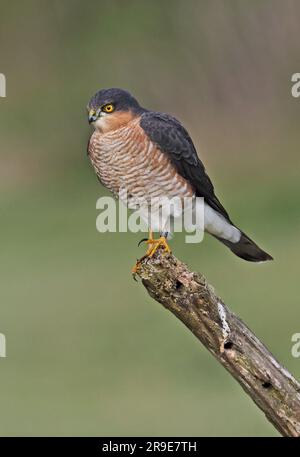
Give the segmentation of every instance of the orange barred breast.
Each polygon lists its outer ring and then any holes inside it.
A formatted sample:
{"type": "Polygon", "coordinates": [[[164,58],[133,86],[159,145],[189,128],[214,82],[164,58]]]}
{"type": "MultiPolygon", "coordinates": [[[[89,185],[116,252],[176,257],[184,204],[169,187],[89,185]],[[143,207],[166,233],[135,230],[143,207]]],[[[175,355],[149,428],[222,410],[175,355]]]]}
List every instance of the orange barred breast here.
{"type": "Polygon", "coordinates": [[[146,199],[168,197],[166,198],[194,196],[194,192],[192,186],[178,173],[166,154],[160,151],[158,147],[149,139],[139,124],[140,119],[136,118],[120,128],[104,133],[95,130],[90,140],[88,153],[92,164],[101,182],[116,196],[119,194],[120,190],[126,190],[128,195],[138,198],[146,199]]]}

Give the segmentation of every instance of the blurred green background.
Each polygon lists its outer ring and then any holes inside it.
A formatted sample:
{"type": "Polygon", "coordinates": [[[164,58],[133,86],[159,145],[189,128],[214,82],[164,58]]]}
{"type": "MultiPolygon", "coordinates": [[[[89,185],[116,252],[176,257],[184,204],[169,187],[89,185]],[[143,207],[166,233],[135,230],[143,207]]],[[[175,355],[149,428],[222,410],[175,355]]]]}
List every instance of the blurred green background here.
{"type": "Polygon", "coordinates": [[[98,182],[86,156],[86,145],[90,131],[84,110],[90,97],[97,89],[116,86],[128,89],[148,108],[172,113],[181,120],[191,133],[199,153],[215,183],[216,191],[237,224],[276,258],[273,263],[254,265],[240,260],[222,245],[207,236],[201,245],[184,244],[182,236],[176,236],[171,243],[175,254],[195,269],[204,273],[225,301],[255,332],[287,368],[300,380],[300,360],[291,356],[291,335],[300,331],[299,306],[299,192],[300,188],[299,135],[300,100],[291,97],[291,74],[300,71],[299,44],[300,3],[296,0],[206,0],[168,1],[44,0],[8,1],[0,0],[0,71],[7,77],[7,98],[0,100],[0,171],[1,247],[0,331],[7,336],[7,358],[0,359],[0,435],[71,435],[270,436],[278,434],[238,385],[179,321],[148,297],[143,287],[131,280],[130,267],[144,251],[136,246],[142,234],[99,234],[95,227],[97,198],[107,193],[98,182]]]}

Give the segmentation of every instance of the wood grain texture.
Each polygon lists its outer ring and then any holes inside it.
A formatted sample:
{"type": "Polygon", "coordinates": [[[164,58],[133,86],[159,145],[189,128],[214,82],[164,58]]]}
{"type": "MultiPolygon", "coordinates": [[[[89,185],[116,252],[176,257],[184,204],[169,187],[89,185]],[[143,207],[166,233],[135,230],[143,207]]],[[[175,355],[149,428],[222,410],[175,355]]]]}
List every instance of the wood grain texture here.
{"type": "MultiPolygon", "coordinates": [[[[160,303],[186,325],[201,342],[231,374],[238,381],[245,391],[265,414],[267,418],[283,436],[300,437],[300,385],[293,377],[274,357],[264,345],[240,319],[233,313],[229,309],[216,294],[203,275],[199,273],[191,272],[186,265],[170,254],[164,254],[160,250],[151,258],[142,259],[138,274],[151,297],[160,303]]],[[[273,325],[269,320],[266,325],[273,325]]]]}

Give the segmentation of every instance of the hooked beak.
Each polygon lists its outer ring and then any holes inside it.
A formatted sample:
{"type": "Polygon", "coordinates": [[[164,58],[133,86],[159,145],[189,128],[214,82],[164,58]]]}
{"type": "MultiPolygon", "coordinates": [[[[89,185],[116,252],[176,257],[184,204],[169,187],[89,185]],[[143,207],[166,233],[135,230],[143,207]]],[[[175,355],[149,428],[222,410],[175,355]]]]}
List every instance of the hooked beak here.
{"type": "Polygon", "coordinates": [[[94,110],[90,110],[88,116],[88,120],[90,124],[96,121],[98,117],[96,111],[94,110]]]}

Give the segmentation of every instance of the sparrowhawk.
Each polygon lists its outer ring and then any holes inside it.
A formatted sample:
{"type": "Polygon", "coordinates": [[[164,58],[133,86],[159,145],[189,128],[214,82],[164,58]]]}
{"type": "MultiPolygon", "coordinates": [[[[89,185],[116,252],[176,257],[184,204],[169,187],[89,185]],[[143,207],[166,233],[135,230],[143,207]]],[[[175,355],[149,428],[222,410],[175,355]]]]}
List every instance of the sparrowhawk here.
{"type": "MultiPolygon", "coordinates": [[[[213,185],[197,153],[192,140],[187,131],[178,120],[168,114],[153,111],[143,108],[130,93],[121,89],[114,88],[100,90],[91,99],[87,107],[89,123],[95,127],[88,144],[88,155],[99,179],[115,196],[119,195],[122,189],[126,190],[129,199],[150,201],[151,198],[196,197],[204,197],[204,229],[231,249],[233,253],[245,260],[255,262],[271,260],[271,256],[264,251],[234,224],[215,193],[213,185]]],[[[147,241],[149,245],[147,255],[152,256],[159,245],[169,252],[164,227],[154,223],[149,227],[150,235],[147,241]],[[153,239],[153,231],[161,232],[158,240],[153,239]]]]}

